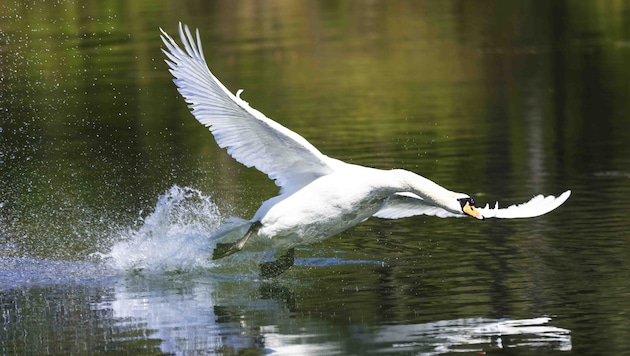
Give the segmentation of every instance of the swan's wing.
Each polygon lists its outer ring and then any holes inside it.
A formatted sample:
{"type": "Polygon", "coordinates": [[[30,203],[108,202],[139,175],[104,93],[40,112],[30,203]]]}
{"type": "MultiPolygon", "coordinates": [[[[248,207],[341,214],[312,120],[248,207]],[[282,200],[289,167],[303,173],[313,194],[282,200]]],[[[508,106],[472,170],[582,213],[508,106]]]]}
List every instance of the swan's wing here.
{"type": "Polygon", "coordinates": [[[522,204],[512,205],[506,208],[498,208],[498,201],[493,209],[487,205],[483,208],[476,208],[485,218],[503,218],[507,219],[520,218],[527,218],[536,217],[550,212],[560,206],[569,198],[572,191],[568,190],[556,197],[552,195],[547,196],[537,195],[527,202],[522,204]]]}
{"type": "Polygon", "coordinates": [[[467,215],[463,214],[455,214],[449,211],[431,204],[424,200],[416,194],[405,192],[407,193],[398,193],[390,195],[385,201],[382,207],[373,216],[386,219],[395,219],[419,215],[435,216],[444,218],[449,217],[463,217],[467,215]]]}
{"type": "Polygon", "coordinates": [[[162,50],[168,58],[166,62],[169,66],[179,91],[189,105],[195,118],[210,129],[220,147],[227,148],[227,152],[236,160],[248,167],[253,166],[270,177],[285,191],[300,188],[318,177],[328,174],[333,170],[330,165],[336,161],[322,154],[303,137],[268,118],[260,112],[250,107],[244,100],[240,99],[240,90],[235,97],[210,71],[204,57],[198,29],[195,40],[188,27],[179,24],[179,33],[183,48],[178,45],[166,32],[161,29],[161,38],[166,48],[162,50]]]}
{"type": "MultiPolygon", "coordinates": [[[[412,193],[396,193],[387,198],[380,210],[373,215],[376,217],[394,219],[419,215],[428,215],[442,217],[462,217],[466,214],[456,214],[430,204],[418,196],[412,193]]],[[[503,218],[507,219],[536,217],[550,212],[560,206],[569,198],[571,191],[569,190],[557,197],[550,195],[548,196],[538,195],[534,197],[528,202],[503,208],[498,208],[498,202],[493,209],[487,205],[482,208],[476,208],[485,218],[503,218]]]]}

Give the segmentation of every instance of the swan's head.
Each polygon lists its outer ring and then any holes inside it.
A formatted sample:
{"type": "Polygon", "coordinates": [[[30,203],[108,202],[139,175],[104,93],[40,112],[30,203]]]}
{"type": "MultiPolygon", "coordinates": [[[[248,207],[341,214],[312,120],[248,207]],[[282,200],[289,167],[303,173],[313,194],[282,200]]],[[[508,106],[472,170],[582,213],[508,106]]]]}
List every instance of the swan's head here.
{"type": "Polygon", "coordinates": [[[462,212],[467,215],[473,217],[477,219],[484,220],[484,216],[476,209],[474,198],[467,196],[462,198],[456,199],[459,201],[461,208],[462,212]]]}

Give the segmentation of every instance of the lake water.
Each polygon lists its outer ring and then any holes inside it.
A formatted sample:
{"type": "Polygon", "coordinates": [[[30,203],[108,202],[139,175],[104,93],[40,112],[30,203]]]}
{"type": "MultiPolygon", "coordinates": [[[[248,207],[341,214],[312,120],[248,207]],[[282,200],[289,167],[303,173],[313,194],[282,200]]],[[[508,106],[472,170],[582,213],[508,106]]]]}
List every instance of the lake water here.
{"type": "Polygon", "coordinates": [[[25,3],[9,0],[0,5],[0,354],[410,354],[611,355],[630,354],[630,66],[630,3],[618,1],[507,2],[503,1],[221,1],[185,3],[162,1],[42,1],[25,3]],[[295,266],[275,279],[260,280],[257,266],[273,253],[239,253],[218,262],[210,260],[209,235],[232,216],[250,219],[261,202],[276,194],[278,189],[264,174],[241,166],[216,145],[211,134],[194,119],[173,84],[160,51],[159,27],[175,36],[179,21],[199,28],[208,64],[220,80],[233,92],[242,87],[244,99],[271,118],[304,136],[325,154],[353,163],[382,168],[402,168],[417,172],[449,188],[471,194],[481,203],[519,204],[537,194],[574,193],[565,205],[542,218],[515,220],[444,219],[421,216],[393,221],[373,219],[318,244],[298,246],[295,266]]]}

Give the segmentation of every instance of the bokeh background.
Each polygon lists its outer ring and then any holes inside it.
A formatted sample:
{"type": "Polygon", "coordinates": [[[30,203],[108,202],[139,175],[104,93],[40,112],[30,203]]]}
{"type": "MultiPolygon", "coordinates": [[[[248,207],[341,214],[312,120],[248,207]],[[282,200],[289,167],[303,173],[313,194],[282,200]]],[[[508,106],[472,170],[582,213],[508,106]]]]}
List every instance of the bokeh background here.
{"type": "Polygon", "coordinates": [[[511,350],[516,354],[621,354],[629,348],[629,282],[630,110],[630,3],[623,1],[50,1],[0,1],[0,304],[4,333],[0,338],[0,353],[309,353],[320,354],[500,352],[511,350]],[[514,221],[484,221],[419,217],[394,221],[373,219],[336,237],[298,250],[298,265],[273,282],[257,280],[257,256],[246,256],[216,272],[203,240],[231,215],[249,219],[261,202],[276,194],[278,188],[261,173],[242,166],[217,147],[209,131],[193,119],[174,85],[162,59],[159,27],[175,37],[179,21],[199,30],[209,67],[230,90],[245,89],[242,98],[274,120],[304,136],[326,155],[354,163],[381,168],[406,168],[452,189],[469,193],[480,203],[499,201],[503,205],[524,202],[536,194],[557,194],[572,188],[572,198],[558,210],[542,218],[514,221]],[[502,322],[516,322],[519,332],[510,334],[502,322]],[[545,333],[524,329],[532,321],[545,333]]]}

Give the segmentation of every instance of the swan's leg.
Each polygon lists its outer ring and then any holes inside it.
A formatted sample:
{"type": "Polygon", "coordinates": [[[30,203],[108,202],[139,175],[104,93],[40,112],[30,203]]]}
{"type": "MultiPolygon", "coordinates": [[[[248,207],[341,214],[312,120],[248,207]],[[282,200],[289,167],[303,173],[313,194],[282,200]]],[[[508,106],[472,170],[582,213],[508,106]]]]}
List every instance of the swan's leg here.
{"type": "Polygon", "coordinates": [[[276,260],[271,262],[267,262],[260,264],[261,272],[260,274],[262,278],[270,278],[275,277],[281,274],[289,268],[294,265],[294,255],[295,249],[291,248],[283,255],[276,260]]]}
{"type": "Polygon", "coordinates": [[[236,242],[231,244],[227,243],[218,243],[215,248],[213,254],[213,261],[221,258],[226,257],[241,250],[252,235],[256,233],[262,225],[259,221],[255,221],[250,227],[244,236],[236,242]]]}

